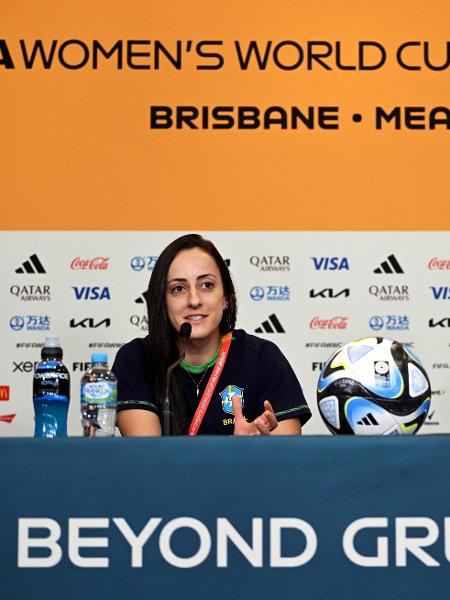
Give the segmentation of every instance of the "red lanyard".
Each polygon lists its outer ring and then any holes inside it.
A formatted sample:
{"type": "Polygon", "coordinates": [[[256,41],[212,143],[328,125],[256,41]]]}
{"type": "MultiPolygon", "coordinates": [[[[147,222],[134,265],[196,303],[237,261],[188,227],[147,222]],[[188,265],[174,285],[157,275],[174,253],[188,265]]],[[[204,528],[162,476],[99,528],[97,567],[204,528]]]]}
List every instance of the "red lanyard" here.
{"type": "Polygon", "coordinates": [[[197,434],[216,387],[227,358],[232,338],[232,331],[223,336],[218,358],[207,384],[204,392],[196,410],[187,434],[193,436],[197,434]]]}

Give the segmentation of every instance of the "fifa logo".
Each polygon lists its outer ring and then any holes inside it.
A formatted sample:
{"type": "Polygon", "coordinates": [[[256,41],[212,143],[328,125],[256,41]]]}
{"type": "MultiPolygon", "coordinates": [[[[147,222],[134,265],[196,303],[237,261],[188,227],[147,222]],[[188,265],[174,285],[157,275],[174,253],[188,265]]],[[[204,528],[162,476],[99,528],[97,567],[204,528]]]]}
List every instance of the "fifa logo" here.
{"type": "Polygon", "coordinates": [[[389,362],[387,361],[379,360],[374,362],[375,384],[379,386],[379,387],[388,388],[390,387],[390,377],[389,362]]]}

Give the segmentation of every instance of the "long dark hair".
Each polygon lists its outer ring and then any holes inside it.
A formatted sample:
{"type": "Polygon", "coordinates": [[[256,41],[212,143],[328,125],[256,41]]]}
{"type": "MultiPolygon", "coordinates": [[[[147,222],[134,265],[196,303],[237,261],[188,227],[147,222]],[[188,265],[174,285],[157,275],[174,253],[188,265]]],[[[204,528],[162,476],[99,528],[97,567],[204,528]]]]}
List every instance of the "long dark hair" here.
{"type": "MultiPolygon", "coordinates": [[[[168,271],[173,260],[181,251],[198,248],[210,255],[214,260],[220,273],[225,297],[227,301],[227,307],[224,311],[219,327],[223,335],[235,327],[237,312],[237,306],[235,290],[229,270],[220,254],[212,242],[197,234],[189,234],[176,239],[164,249],[157,261],[151,276],[146,296],[149,334],[147,340],[148,361],[153,375],[155,397],[161,410],[165,392],[167,367],[177,359],[179,352],[177,345],[177,334],[169,320],[166,302],[166,294],[168,271]]],[[[170,394],[172,399],[172,408],[171,431],[172,435],[181,435],[186,434],[189,423],[189,416],[184,398],[176,374],[171,380],[170,394]]]]}

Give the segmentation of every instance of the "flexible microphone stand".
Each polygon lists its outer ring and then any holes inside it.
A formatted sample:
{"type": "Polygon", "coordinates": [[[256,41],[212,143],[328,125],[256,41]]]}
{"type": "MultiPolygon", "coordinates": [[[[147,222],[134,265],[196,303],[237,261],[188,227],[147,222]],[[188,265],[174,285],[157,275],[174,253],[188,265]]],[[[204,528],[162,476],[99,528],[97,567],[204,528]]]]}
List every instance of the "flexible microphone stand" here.
{"type": "Polygon", "coordinates": [[[189,323],[183,323],[180,328],[179,334],[181,343],[181,352],[179,358],[172,364],[168,368],[166,374],[166,383],[165,394],[162,411],[162,436],[170,436],[170,426],[171,408],[169,390],[170,382],[173,370],[181,363],[185,356],[185,346],[186,340],[190,337],[192,330],[192,325],[189,323]]]}

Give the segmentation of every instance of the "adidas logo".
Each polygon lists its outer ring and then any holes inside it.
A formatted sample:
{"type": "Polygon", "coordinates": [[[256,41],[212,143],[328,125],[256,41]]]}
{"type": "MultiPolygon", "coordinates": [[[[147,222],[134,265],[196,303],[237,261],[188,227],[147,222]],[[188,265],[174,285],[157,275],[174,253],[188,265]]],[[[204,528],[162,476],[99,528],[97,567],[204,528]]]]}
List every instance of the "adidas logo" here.
{"type": "Polygon", "coordinates": [[[135,299],[135,303],[142,304],[146,303],[146,291],[144,291],[140,296],[135,299]]]}
{"type": "Polygon", "coordinates": [[[377,425],[379,424],[375,418],[372,413],[369,412],[367,415],[357,422],[358,425],[377,425]]]}
{"type": "Polygon", "coordinates": [[[22,263],[22,266],[16,269],[15,272],[21,274],[25,273],[30,274],[37,273],[42,274],[46,273],[46,272],[39,259],[37,255],[34,254],[29,257],[29,259],[22,263]]]}
{"type": "Polygon", "coordinates": [[[268,317],[268,319],[261,324],[261,326],[255,329],[255,333],[286,333],[280,322],[275,314],[273,314],[268,317]]]}
{"type": "Polygon", "coordinates": [[[405,273],[396,258],[393,254],[388,256],[387,260],[382,262],[379,268],[374,269],[374,273],[379,274],[390,274],[395,273],[400,274],[405,273]]]}

